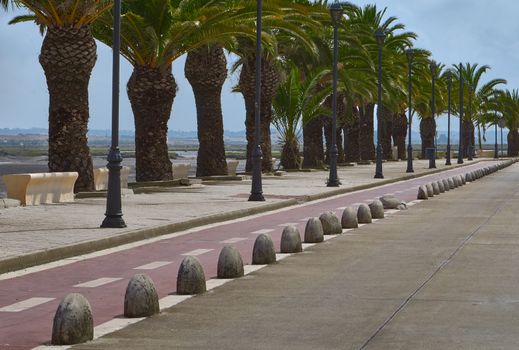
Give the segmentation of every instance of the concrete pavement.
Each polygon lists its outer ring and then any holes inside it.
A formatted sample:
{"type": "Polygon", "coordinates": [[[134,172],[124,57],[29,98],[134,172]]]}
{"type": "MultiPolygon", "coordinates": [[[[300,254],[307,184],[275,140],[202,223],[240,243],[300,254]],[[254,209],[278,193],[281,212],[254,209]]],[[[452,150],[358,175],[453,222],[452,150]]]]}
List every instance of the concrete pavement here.
{"type": "Polygon", "coordinates": [[[519,237],[517,208],[519,204],[519,164],[514,165],[454,191],[448,192],[381,220],[332,239],[241,279],[231,282],[204,295],[190,299],[158,315],[92,342],[74,347],[80,349],[393,349],[517,349],[519,320],[519,237]]]}
{"type": "MultiPolygon", "coordinates": [[[[446,168],[442,160],[437,161],[437,169],[428,169],[428,161],[414,160],[415,174],[405,174],[406,162],[384,162],[384,171],[385,179],[373,179],[374,165],[359,165],[352,167],[339,167],[339,177],[343,184],[339,189],[326,187],[325,183],[329,173],[324,171],[287,173],[282,176],[264,176],[262,185],[267,202],[247,202],[251,185],[250,181],[205,182],[202,186],[164,188],[159,192],[127,196],[123,197],[123,214],[128,227],[124,229],[100,229],[99,226],[104,217],[106,199],[101,198],[77,199],[75,203],[69,203],[31,207],[23,207],[0,210],[0,240],[0,273],[19,269],[119,245],[206,224],[228,220],[341,193],[380,185],[443,170],[456,168],[457,164],[446,168]]],[[[468,161],[464,165],[476,164],[468,161]]]]}

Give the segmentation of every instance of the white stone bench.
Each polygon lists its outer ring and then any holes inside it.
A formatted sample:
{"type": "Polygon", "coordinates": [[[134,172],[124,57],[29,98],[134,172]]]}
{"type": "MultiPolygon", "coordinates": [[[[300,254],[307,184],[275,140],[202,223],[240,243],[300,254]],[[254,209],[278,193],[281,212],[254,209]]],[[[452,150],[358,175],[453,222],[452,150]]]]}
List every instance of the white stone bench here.
{"type": "Polygon", "coordinates": [[[226,173],[230,176],[236,176],[236,174],[237,168],[239,164],[239,160],[227,160],[227,166],[228,172],[226,173]]]}
{"type": "Polygon", "coordinates": [[[29,173],[4,175],[3,180],[6,187],[8,198],[16,199],[20,201],[22,205],[35,205],[49,203],[70,202],[74,201],[74,185],[78,177],[78,172],[57,172],[53,173],[29,173]]]}
{"type": "Polygon", "coordinates": [[[191,167],[191,163],[173,163],[173,178],[174,180],[179,179],[184,179],[188,178],[189,171],[191,167]]]}
{"type": "MultiPolygon", "coordinates": [[[[109,169],[106,167],[94,169],[94,182],[96,191],[104,190],[108,190],[108,181],[109,169]]],[[[121,170],[121,188],[128,188],[128,180],[130,168],[124,165],[121,170]]]]}

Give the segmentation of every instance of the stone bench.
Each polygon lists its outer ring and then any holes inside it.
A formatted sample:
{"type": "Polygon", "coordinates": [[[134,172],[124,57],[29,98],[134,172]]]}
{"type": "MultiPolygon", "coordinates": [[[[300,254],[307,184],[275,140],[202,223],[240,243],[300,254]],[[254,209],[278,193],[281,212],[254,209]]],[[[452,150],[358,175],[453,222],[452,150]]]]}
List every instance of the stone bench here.
{"type": "Polygon", "coordinates": [[[184,179],[188,178],[190,167],[191,169],[191,164],[189,163],[173,163],[173,178],[174,180],[179,179],[184,179]]]}
{"type": "Polygon", "coordinates": [[[70,202],[74,202],[74,185],[78,177],[78,172],[57,172],[53,173],[32,173],[4,175],[3,180],[6,187],[8,198],[16,199],[20,201],[22,205],[35,205],[49,203],[70,202]]]}
{"type": "Polygon", "coordinates": [[[227,166],[228,170],[227,174],[230,176],[236,176],[236,174],[237,168],[239,164],[239,160],[227,160],[227,166]]]}
{"type": "MultiPolygon", "coordinates": [[[[107,190],[108,186],[109,169],[106,167],[94,169],[94,182],[96,191],[107,190]]],[[[130,168],[124,165],[121,170],[121,188],[128,188],[128,180],[130,168]]]]}

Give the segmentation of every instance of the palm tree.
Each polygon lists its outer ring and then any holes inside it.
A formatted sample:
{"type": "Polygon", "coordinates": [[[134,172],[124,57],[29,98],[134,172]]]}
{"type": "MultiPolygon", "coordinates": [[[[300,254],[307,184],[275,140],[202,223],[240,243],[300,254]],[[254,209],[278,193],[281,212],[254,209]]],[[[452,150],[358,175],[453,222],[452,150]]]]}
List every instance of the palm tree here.
{"type": "Polygon", "coordinates": [[[324,106],[324,100],[329,96],[331,89],[327,88],[316,92],[316,88],[320,81],[324,76],[329,74],[329,69],[322,69],[316,71],[302,79],[302,72],[292,63],[288,77],[281,84],[273,101],[273,123],[280,135],[280,140],[282,145],[281,164],[284,169],[298,169],[301,164],[299,154],[299,140],[301,132],[301,126],[307,123],[317,116],[329,112],[324,106]]]}
{"type": "Polygon", "coordinates": [[[49,135],[48,166],[50,172],[76,171],[80,174],[75,186],[75,191],[90,191],[94,188],[92,159],[87,140],[89,113],[88,88],[91,73],[97,58],[95,42],[90,25],[111,8],[112,2],[108,0],[71,0],[66,2],[54,0],[0,0],[4,8],[11,4],[27,9],[30,14],[14,18],[10,24],[33,20],[39,26],[44,38],[39,58],[40,63],[45,73],[49,94],[49,135]]]}
{"type": "MultiPolygon", "coordinates": [[[[167,137],[168,123],[177,89],[177,85],[172,74],[172,63],[183,54],[208,44],[226,40],[236,32],[236,26],[229,23],[237,19],[234,12],[236,8],[232,6],[222,6],[228,2],[221,0],[146,0],[126,0],[122,10],[121,29],[122,33],[121,46],[121,53],[133,66],[133,72],[127,85],[127,90],[134,115],[135,123],[136,175],[137,181],[147,181],[168,180],[172,178],[172,166],[168,152],[167,137]]],[[[108,12],[102,17],[94,28],[96,37],[107,45],[111,45],[112,19],[108,12]]]]}
{"type": "Polygon", "coordinates": [[[506,126],[509,130],[507,138],[507,155],[510,157],[515,157],[519,155],[519,91],[515,89],[511,91],[507,90],[498,92],[492,100],[492,105],[494,106],[495,112],[499,113],[506,122],[506,126]]]}

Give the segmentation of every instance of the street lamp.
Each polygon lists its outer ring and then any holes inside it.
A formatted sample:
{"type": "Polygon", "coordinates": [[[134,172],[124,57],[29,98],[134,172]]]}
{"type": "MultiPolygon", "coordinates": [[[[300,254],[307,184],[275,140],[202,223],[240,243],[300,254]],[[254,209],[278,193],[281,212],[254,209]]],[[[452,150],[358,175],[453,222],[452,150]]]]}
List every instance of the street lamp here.
{"type": "Polygon", "coordinates": [[[448,104],[447,108],[448,114],[448,129],[447,146],[446,161],[445,165],[451,165],[451,153],[450,136],[451,132],[450,131],[450,127],[451,105],[451,91],[452,75],[450,71],[447,74],[447,82],[448,100],[448,104]]]}
{"type": "Polygon", "coordinates": [[[330,169],[329,178],[327,184],[328,187],[339,187],[340,183],[337,173],[337,165],[338,151],[336,139],[337,108],[337,74],[338,52],[338,26],[343,14],[343,9],[339,3],[335,2],[330,6],[330,12],[332,20],[333,28],[333,83],[332,106],[332,144],[330,150],[330,169]]]}
{"type": "Polygon", "coordinates": [[[463,158],[463,144],[462,146],[463,140],[463,128],[462,124],[463,118],[463,88],[464,84],[462,74],[462,66],[460,62],[460,69],[459,74],[460,82],[459,80],[460,85],[459,106],[459,138],[458,157],[457,162],[458,164],[462,164],[464,163],[463,158]]]}
{"type": "Polygon", "coordinates": [[[382,30],[378,29],[375,34],[377,44],[378,48],[378,91],[377,114],[377,118],[378,126],[377,131],[376,170],[374,178],[384,178],[382,170],[382,160],[381,131],[382,127],[381,116],[382,94],[382,50],[384,42],[386,36],[382,30]]]}
{"type": "Polygon", "coordinates": [[[114,17],[113,48],[112,105],[112,124],[111,147],[107,159],[109,172],[106,209],[105,218],[100,226],[103,228],[123,228],[127,226],[122,218],[121,189],[120,171],[122,168],[122,157],[119,148],[119,95],[120,73],[120,39],[121,17],[121,0],[115,0],[113,9],[114,17]]]}
{"type": "Polygon", "coordinates": [[[408,63],[408,136],[407,159],[407,168],[406,173],[414,173],[413,166],[413,157],[412,138],[411,134],[412,116],[412,66],[414,50],[411,48],[407,48],[406,52],[408,63]]]}
{"type": "Polygon", "coordinates": [[[261,136],[260,131],[260,116],[261,94],[261,53],[262,15],[262,0],[257,0],[256,37],[256,76],[255,99],[255,143],[252,157],[253,161],[253,168],[251,193],[249,197],[249,201],[265,201],[262,190],[262,152],[260,144],[260,140],[261,136]]]}
{"type": "MultiPolygon", "coordinates": [[[[434,122],[435,114],[435,89],[436,71],[437,65],[435,61],[431,59],[430,66],[432,81],[432,85],[431,106],[431,117],[434,122]]],[[[435,162],[436,150],[436,139],[434,136],[433,143],[433,152],[431,155],[430,164],[429,168],[436,168],[435,162]]],[[[435,131],[435,136],[436,134],[436,129],[435,131]]]]}
{"type": "MultiPolygon", "coordinates": [[[[472,84],[469,84],[468,91],[468,119],[472,124],[472,117],[471,113],[472,113],[471,109],[472,99],[472,90],[473,92],[472,84]]],[[[473,136],[471,141],[469,137],[469,143],[467,146],[468,160],[471,161],[473,160],[474,146],[471,145],[474,140],[473,136]]]]}
{"type": "Polygon", "coordinates": [[[494,154],[494,158],[497,159],[499,158],[498,149],[498,116],[496,112],[495,117],[495,141],[494,150],[495,150],[494,154]]]}

